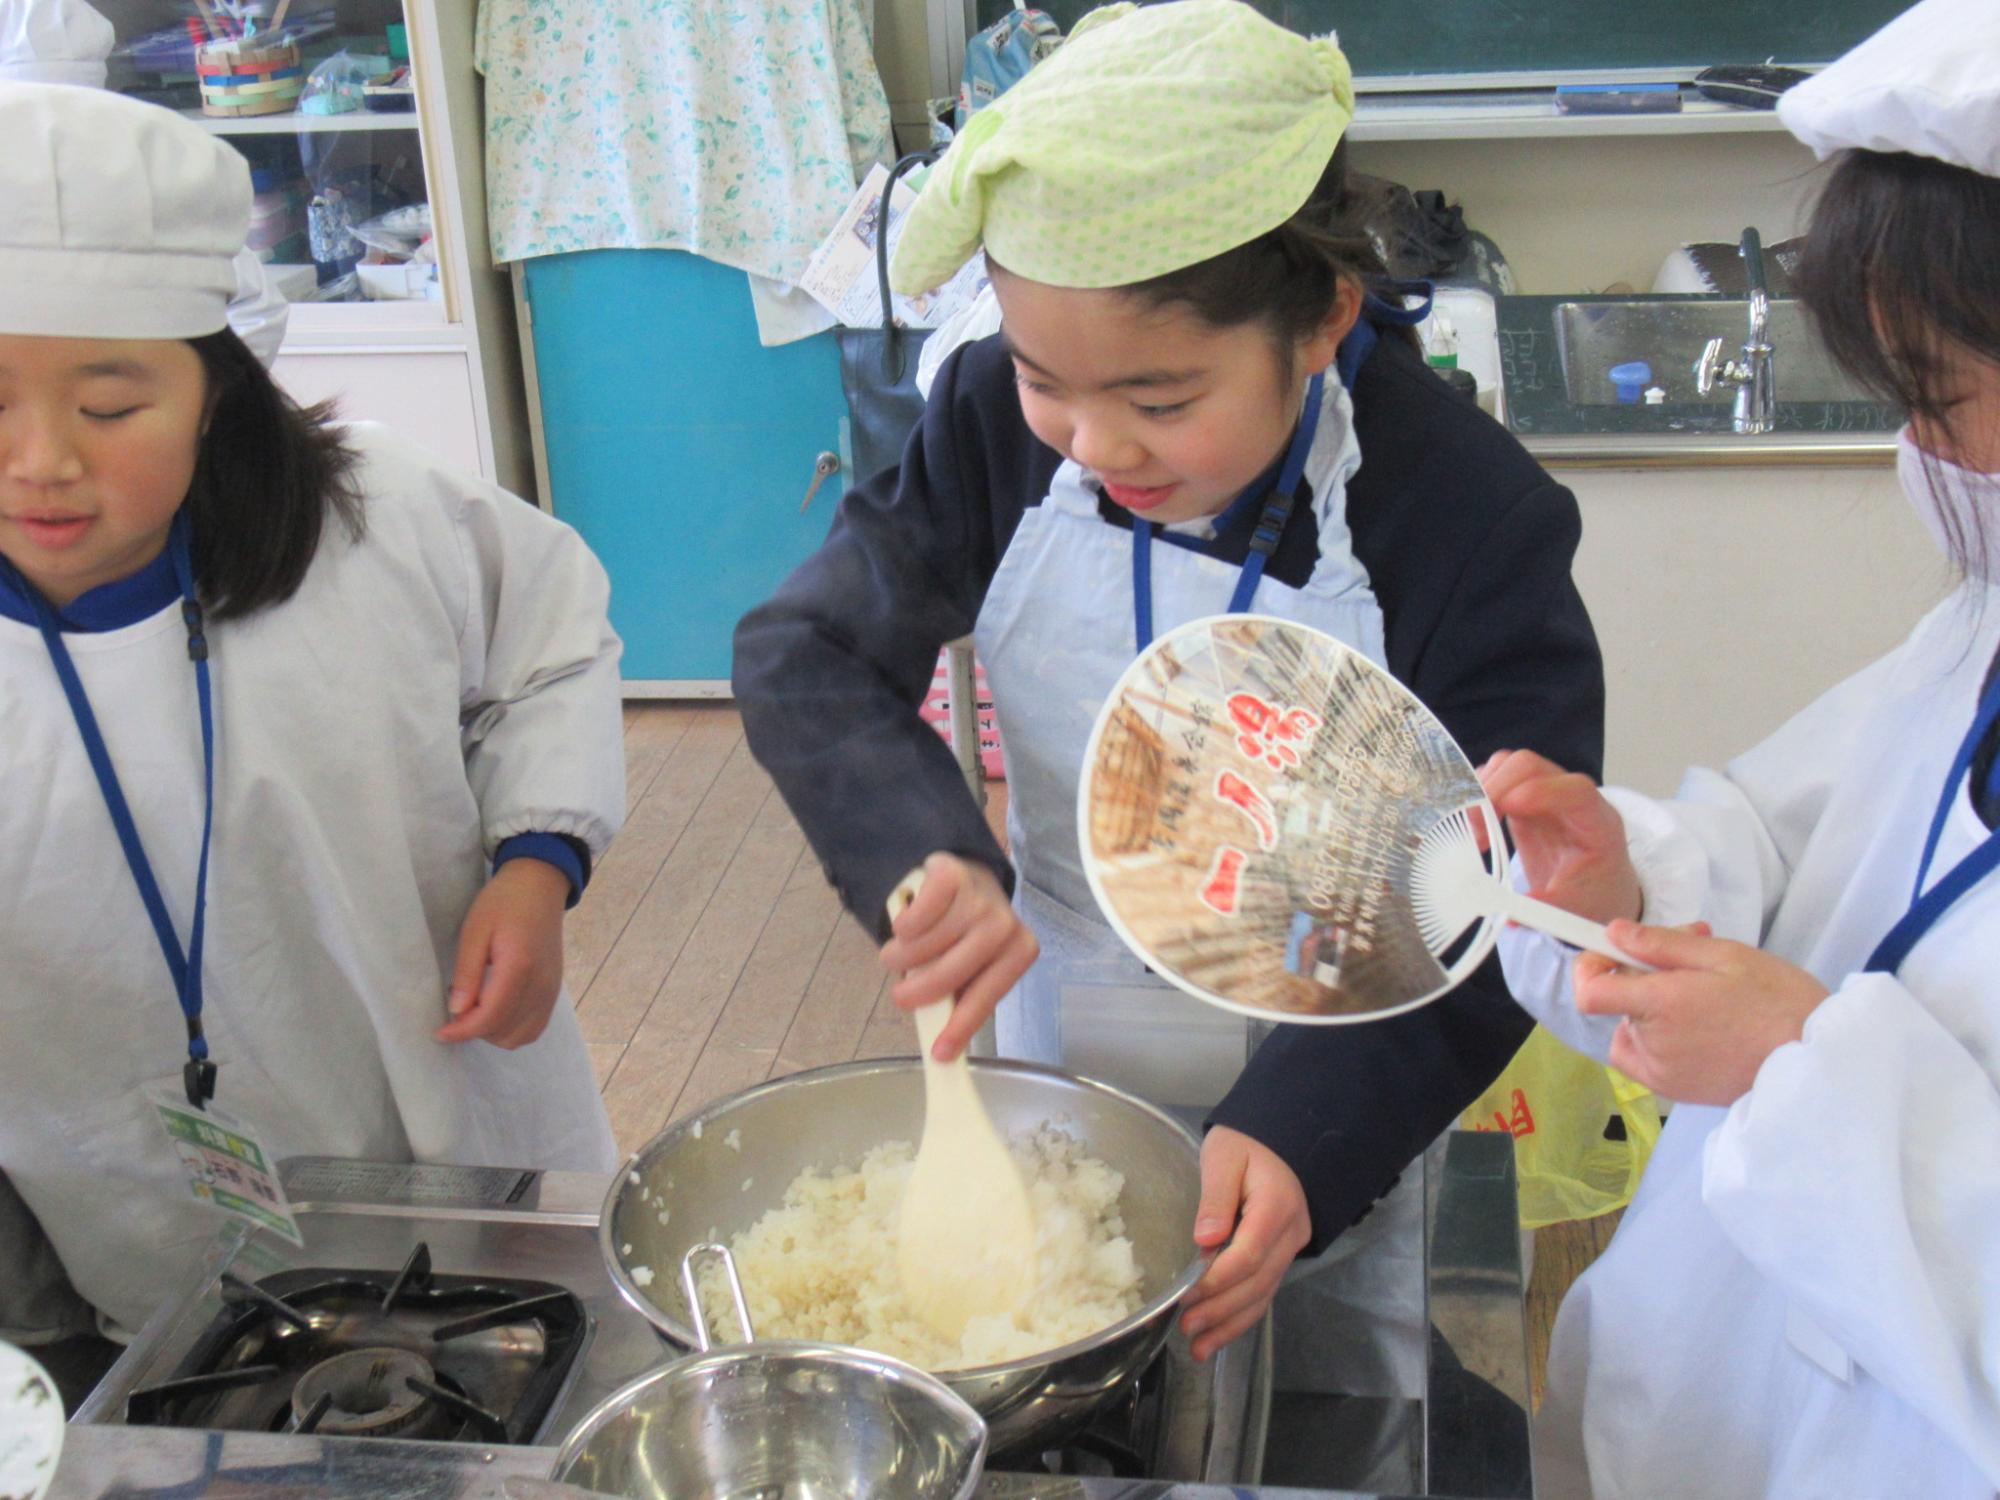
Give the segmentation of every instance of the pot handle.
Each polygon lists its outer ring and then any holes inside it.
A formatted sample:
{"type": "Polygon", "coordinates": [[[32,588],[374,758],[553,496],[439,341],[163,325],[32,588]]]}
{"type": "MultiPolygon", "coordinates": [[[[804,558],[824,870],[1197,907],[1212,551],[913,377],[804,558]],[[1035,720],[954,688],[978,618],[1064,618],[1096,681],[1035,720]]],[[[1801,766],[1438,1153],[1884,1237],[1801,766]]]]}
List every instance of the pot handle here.
{"type": "Polygon", "coordinates": [[[716,1342],[701,1303],[696,1273],[697,1257],[712,1255],[720,1260],[744,1344],[754,1342],[755,1337],[748,1311],[744,1292],[733,1257],[726,1246],[715,1243],[701,1243],[690,1248],[683,1258],[680,1276],[699,1350],[706,1353],[716,1342]]]}

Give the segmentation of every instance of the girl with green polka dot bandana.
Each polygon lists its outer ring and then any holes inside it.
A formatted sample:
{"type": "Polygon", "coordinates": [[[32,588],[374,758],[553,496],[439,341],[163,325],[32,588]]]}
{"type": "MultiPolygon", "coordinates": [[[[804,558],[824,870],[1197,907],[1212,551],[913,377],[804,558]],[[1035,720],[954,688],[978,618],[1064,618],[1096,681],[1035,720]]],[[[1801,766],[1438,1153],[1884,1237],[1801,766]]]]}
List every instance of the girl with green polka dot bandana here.
{"type": "MultiPolygon", "coordinates": [[[[1499,1073],[1529,1029],[1492,965],[1436,1005],[1360,1027],[1279,1027],[1244,1065],[1247,1036],[1143,969],[1097,912],[1078,855],[1076,802],[1085,746],[1105,695],[1150,637],[1201,616],[1248,610],[1307,622],[1373,657],[1412,687],[1474,758],[1525,743],[1594,774],[1602,754],[1602,661],[1569,570],[1580,530],[1576,504],[1499,426],[1425,367],[1410,330],[1428,301],[1388,282],[1340,146],[1354,109],[1349,67],[1335,40],[1288,33],[1239,0],[1178,0],[1087,15],[1061,50],[971,120],[930,174],[895,249],[891,278],[903,293],[927,291],[984,248],[1002,329],[949,355],[900,463],[848,492],[823,547],[737,629],[735,683],[748,734],[852,913],[876,934],[902,1007],[957,997],[938,1055],[955,1056],[993,1016],[1001,1053],[1062,1065],[1110,998],[1148,1018],[1089,1070],[1207,1115],[1202,1201],[1191,1235],[1215,1260],[1190,1296],[1183,1325],[1203,1357],[1257,1323],[1294,1255],[1339,1239],[1336,1259],[1389,1234],[1422,1204],[1400,1189],[1371,1214],[1403,1169],[1499,1073]],[[1009,843],[1003,853],[945,745],[918,716],[941,644],[970,633],[989,677],[1006,759],[1009,843]],[[923,892],[890,926],[885,898],[918,865],[923,892]]],[[[1421,1317],[1380,1367],[1422,1378],[1421,1317]]]]}

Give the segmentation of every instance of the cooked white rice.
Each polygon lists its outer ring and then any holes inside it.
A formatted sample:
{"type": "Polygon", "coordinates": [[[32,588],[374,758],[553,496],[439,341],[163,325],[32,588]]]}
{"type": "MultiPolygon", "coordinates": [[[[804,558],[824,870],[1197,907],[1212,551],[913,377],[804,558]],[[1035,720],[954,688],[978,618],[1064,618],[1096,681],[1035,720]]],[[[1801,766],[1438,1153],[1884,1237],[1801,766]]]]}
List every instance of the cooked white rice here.
{"type": "MultiPolygon", "coordinates": [[[[1037,1225],[1035,1290],[1017,1315],[975,1317],[957,1346],[946,1344],[915,1316],[903,1299],[895,1251],[899,1206],[915,1161],[910,1141],[887,1142],[868,1153],[857,1170],[806,1171],[789,1185],[782,1204],[729,1241],[758,1337],[837,1343],[870,1348],[937,1372],[1024,1358],[1087,1336],[1132,1314],[1142,1304],[1141,1279],[1118,1207],[1123,1175],[1084,1152],[1080,1142],[1046,1125],[1010,1146],[1031,1192],[1037,1225]]],[[[734,1331],[735,1321],[719,1266],[706,1265],[701,1272],[701,1295],[712,1328],[734,1331]]]]}

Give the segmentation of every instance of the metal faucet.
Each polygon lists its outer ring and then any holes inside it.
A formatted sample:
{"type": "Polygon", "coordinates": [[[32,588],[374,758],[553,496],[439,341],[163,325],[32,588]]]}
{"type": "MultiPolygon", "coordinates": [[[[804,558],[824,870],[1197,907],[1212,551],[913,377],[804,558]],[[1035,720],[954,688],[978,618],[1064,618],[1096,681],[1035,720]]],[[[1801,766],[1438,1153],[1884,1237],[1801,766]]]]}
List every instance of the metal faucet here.
{"type": "Polygon", "coordinates": [[[1737,251],[1745,263],[1748,286],[1748,339],[1741,349],[1741,362],[1723,359],[1724,341],[1720,336],[1709,340],[1694,368],[1699,393],[1707,395],[1720,383],[1735,385],[1733,430],[1741,434],[1770,433],[1776,426],[1775,355],[1768,338],[1769,298],[1760,237],[1754,226],[1744,229],[1737,251]]]}

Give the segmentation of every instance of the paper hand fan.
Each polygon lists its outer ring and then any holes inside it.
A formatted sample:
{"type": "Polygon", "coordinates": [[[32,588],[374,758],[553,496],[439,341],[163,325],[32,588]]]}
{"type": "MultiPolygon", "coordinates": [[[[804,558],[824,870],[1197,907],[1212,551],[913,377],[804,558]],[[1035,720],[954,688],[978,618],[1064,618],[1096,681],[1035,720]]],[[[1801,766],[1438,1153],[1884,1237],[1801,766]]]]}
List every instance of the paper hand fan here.
{"type": "Polygon", "coordinates": [[[0,1495],[15,1500],[37,1500],[53,1481],[66,1430],[62,1397],[52,1379],[29,1355],[9,1344],[0,1343],[0,1495]]]}
{"type": "Polygon", "coordinates": [[[1452,989],[1484,961],[1507,920],[1521,922],[1620,960],[1599,925],[1517,894],[1508,883],[1505,857],[1483,851],[1479,830],[1500,828],[1465,755],[1430,711],[1398,681],[1365,657],[1319,630],[1271,617],[1229,614],[1197,620],[1158,638],[1125,672],[1101,710],[1087,750],[1079,792],[1079,843],[1087,878],[1106,919],[1149,967],[1198,999],[1262,1018],[1321,1024],[1373,1019],[1413,1008],[1452,989]]]}

